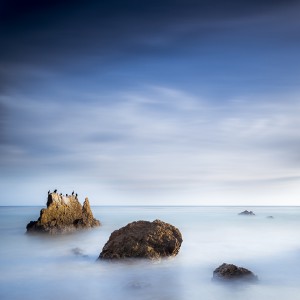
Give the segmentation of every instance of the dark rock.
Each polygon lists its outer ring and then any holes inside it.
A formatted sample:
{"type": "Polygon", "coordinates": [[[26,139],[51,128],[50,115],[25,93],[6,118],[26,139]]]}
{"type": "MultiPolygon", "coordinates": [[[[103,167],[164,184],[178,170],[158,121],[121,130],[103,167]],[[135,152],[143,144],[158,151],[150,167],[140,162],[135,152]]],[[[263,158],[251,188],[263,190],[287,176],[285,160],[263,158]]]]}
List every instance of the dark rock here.
{"type": "Polygon", "coordinates": [[[223,264],[214,270],[212,279],[216,281],[221,281],[225,282],[230,281],[240,281],[253,282],[258,281],[258,277],[251,272],[251,271],[247,269],[242,267],[238,267],[232,264],[228,264],[224,263],[223,264]]]}
{"type": "Polygon", "coordinates": [[[42,209],[40,212],[40,218],[36,221],[31,221],[27,226],[27,233],[39,233],[58,234],[62,234],[75,231],[79,229],[89,228],[93,227],[100,226],[100,222],[94,218],[89,204],[88,198],[86,198],[83,207],[75,196],[68,196],[59,195],[56,193],[49,193],[47,203],[47,208],[42,209]]]}
{"type": "Polygon", "coordinates": [[[77,247],[75,248],[74,248],[71,250],[74,255],[83,256],[84,254],[83,255],[83,250],[77,247]]]}
{"type": "Polygon", "coordinates": [[[255,216],[255,214],[251,211],[246,210],[238,214],[240,215],[244,215],[255,216]]]}
{"type": "Polygon", "coordinates": [[[113,232],[108,241],[103,248],[98,259],[112,259],[137,258],[158,259],[164,257],[176,256],[179,252],[182,241],[182,236],[179,230],[175,227],[159,220],[152,221],[154,222],[142,221],[133,222],[113,232]]]}
{"type": "Polygon", "coordinates": [[[83,250],[77,247],[75,248],[74,248],[71,250],[74,255],[79,256],[84,258],[88,258],[88,255],[84,254],[83,250]]]}

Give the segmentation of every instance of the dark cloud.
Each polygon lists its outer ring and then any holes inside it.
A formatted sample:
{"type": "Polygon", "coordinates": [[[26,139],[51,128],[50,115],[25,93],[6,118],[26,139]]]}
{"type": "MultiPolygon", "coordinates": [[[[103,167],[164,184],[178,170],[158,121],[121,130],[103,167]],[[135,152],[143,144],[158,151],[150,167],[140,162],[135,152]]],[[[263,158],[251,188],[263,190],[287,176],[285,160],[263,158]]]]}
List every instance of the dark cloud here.
{"type": "MultiPolygon", "coordinates": [[[[260,15],[266,12],[291,6],[298,1],[222,1],[218,0],[210,1],[125,1],[91,1],[87,2],[81,1],[32,1],[3,1],[0,13],[0,29],[2,45],[0,52],[2,60],[17,62],[35,61],[49,65],[54,62],[59,63],[77,55],[88,54],[110,55],[117,56],[124,51],[138,47],[135,43],[137,38],[145,38],[165,33],[167,35],[173,27],[177,28],[176,34],[180,35],[181,27],[194,25],[204,24],[208,21],[215,22],[240,18],[253,15],[260,15]]],[[[201,28],[201,34],[217,30],[213,24],[213,29],[206,25],[205,29],[201,28]]]]}
{"type": "MultiPolygon", "coordinates": [[[[247,62],[251,49],[264,44],[272,39],[271,29],[276,33],[274,39],[277,43],[286,42],[288,31],[291,47],[298,41],[294,38],[300,30],[294,31],[289,28],[280,33],[277,29],[299,22],[297,16],[292,14],[298,7],[298,1],[240,1],[236,0],[226,1],[217,0],[209,1],[182,0],[142,1],[134,0],[128,1],[85,1],[81,0],[71,1],[6,0],[1,2],[0,11],[0,86],[1,95],[15,86],[23,88],[33,83],[39,85],[44,77],[39,74],[31,74],[32,69],[49,70],[58,73],[65,72],[69,74],[92,71],[97,66],[98,73],[102,72],[106,74],[113,68],[124,62],[146,57],[164,57],[168,59],[175,53],[187,57],[191,55],[190,51],[222,69],[231,68],[235,72],[240,72],[240,63],[227,66],[224,61],[233,62],[237,56],[244,53],[242,66],[247,62]],[[279,21],[275,19],[270,22],[271,30],[249,24],[244,33],[242,23],[252,18],[270,15],[275,13],[282,17],[279,21]],[[237,24],[231,23],[238,20],[237,24]],[[265,33],[261,37],[261,31],[265,33]]],[[[221,78],[218,83],[221,87],[223,74],[219,74],[217,69],[212,65],[212,74],[205,70],[205,78],[221,78]]],[[[185,71],[185,62],[174,70],[170,70],[171,75],[182,71],[189,72],[192,68],[185,71]]],[[[278,58],[287,57],[280,53],[269,63],[276,66],[278,58]]],[[[198,67],[196,75],[203,77],[200,70],[208,68],[203,64],[198,67]]],[[[150,76],[156,71],[146,69],[150,76]]],[[[264,56],[260,58],[265,65],[267,61],[264,56]]],[[[159,72],[168,78],[169,72],[159,72]]],[[[261,61],[257,60],[255,65],[262,65],[261,61]]],[[[141,73],[145,74],[144,70],[133,70],[141,73]]],[[[267,52],[269,48],[261,50],[267,52]]]]}
{"type": "Polygon", "coordinates": [[[42,1],[34,0],[29,0],[25,1],[19,0],[5,0],[1,2],[1,17],[2,21],[10,21],[14,18],[19,19],[29,16],[41,19],[45,16],[52,15],[56,16],[69,14],[75,11],[79,11],[84,14],[109,18],[113,16],[123,16],[125,15],[139,17],[139,15],[146,16],[156,16],[165,15],[171,18],[172,14],[176,16],[180,15],[184,16],[191,15],[202,15],[207,17],[218,16],[225,16],[242,15],[259,12],[263,10],[270,10],[274,8],[283,8],[299,1],[293,0],[284,1],[280,0],[246,1],[231,0],[225,2],[221,0],[213,0],[209,1],[205,0],[147,0],[143,1],[135,0],[88,1],[80,0],[66,0],[62,1],[56,0],[46,0],[42,1]]]}

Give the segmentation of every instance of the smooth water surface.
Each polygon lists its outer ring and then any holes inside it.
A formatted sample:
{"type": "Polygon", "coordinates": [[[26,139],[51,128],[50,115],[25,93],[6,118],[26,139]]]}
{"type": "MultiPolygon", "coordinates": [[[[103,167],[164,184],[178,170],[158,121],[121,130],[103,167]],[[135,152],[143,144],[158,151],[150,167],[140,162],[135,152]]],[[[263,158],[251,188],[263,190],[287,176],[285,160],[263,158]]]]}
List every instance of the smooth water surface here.
{"type": "Polygon", "coordinates": [[[33,236],[25,234],[26,224],[31,220],[37,220],[40,207],[0,207],[0,299],[41,299],[45,300],[49,299],[102,299],[106,300],[147,299],[160,300],[227,299],[260,300],[264,299],[296,300],[300,298],[300,207],[295,207],[93,207],[94,216],[101,221],[102,226],[96,229],[63,236],[33,236]],[[118,263],[96,262],[101,250],[112,231],[136,220],[151,220],[160,219],[179,228],[183,236],[183,242],[179,255],[174,258],[155,263],[140,261],[128,263],[118,263]],[[213,270],[224,262],[236,264],[252,270],[260,279],[259,284],[243,285],[231,285],[217,284],[211,281],[213,270]],[[257,216],[238,216],[245,209],[252,209],[257,216]],[[275,218],[266,218],[271,215],[275,218]]]}

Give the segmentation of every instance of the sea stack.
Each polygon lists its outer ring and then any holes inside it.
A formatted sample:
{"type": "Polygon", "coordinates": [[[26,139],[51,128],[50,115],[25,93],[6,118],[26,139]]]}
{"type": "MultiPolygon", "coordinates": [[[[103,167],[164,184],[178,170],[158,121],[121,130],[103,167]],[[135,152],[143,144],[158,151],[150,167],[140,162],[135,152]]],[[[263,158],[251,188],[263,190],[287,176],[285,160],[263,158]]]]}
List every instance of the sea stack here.
{"type": "Polygon", "coordinates": [[[176,256],[179,252],[182,241],[182,236],[179,230],[174,226],[159,220],[152,221],[154,222],[144,221],[138,221],[130,223],[112,233],[108,241],[104,246],[100,254],[99,259],[113,260],[131,258],[144,258],[152,260],[161,259],[159,258],[176,256]]]}
{"type": "Polygon", "coordinates": [[[94,218],[91,210],[88,198],[86,198],[82,206],[78,200],[74,195],[66,196],[59,194],[55,192],[48,194],[47,204],[47,208],[42,209],[40,212],[40,216],[37,221],[31,221],[27,226],[27,233],[32,233],[62,234],[71,232],[82,229],[95,227],[100,226],[100,222],[94,218]]]}

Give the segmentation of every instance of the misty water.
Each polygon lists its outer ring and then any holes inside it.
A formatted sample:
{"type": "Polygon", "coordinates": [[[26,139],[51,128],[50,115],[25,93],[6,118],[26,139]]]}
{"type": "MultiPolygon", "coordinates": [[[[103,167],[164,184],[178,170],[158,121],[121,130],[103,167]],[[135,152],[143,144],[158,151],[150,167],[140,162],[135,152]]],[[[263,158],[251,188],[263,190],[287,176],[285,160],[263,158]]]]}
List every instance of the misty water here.
{"type": "Polygon", "coordinates": [[[96,218],[102,222],[102,226],[96,229],[63,236],[35,236],[24,234],[27,222],[38,219],[40,207],[0,207],[0,299],[50,299],[102,299],[106,300],[131,299],[179,300],[188,299],[273,299],[300,299],[300,207],[294,207],[94,207],[93,211],[96,218]],[[176,257],[158,262],[138,261],[119,263],[95,262],[112,231],[136,220],[151,220],[160,219],[179,228],[183,236],[183,242],[180,252],[176,257]],[[211,281],[213,270],[224,262],[231,263],[248,268],[260,278],[258,284],[217,284],[211,281]],[[239,216],[238,212],[248,208],[255,212],[256,216],[239,216]],[[271,214],[274,218],[267,218],[271,214]]]}

